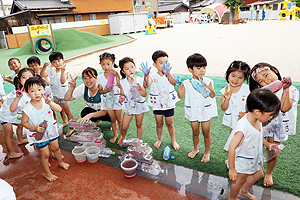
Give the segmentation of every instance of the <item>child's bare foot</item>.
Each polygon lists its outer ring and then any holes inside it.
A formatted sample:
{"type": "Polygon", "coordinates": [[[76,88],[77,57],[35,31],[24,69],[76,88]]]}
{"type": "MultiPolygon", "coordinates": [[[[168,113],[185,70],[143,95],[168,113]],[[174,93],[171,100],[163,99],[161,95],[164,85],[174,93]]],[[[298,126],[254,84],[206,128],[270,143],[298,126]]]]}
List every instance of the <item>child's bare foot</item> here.
{"type": "Polygon", "coordinates": [[[75,128],[69,128],[68,133],[67,131],[66,136],[68,136],[72,135],[72,134],[75,130],[75,128]]]}
{"type": "Polygon", "coordinates": [[[112,143],[116,143],[115,142],[118,136],[114,136],[114,137],[110,139],[111,144],[112,143]]]}
{"type": "Polygon", "coordinates": [[[58,179],[58,177],[50,173],[51,174],[46,175],[45,173],[44,176],[49,182],[52,182],[58,179]]]}
{"type": "Polygon", "coordinates": [[[68,163],[62,162],[60,163],[62,164],[59,164],[60,167],[66,170],[68,169],[70,165],[68,163]]]}
{"type": "Polygon", "coordinates": [[[27,138],[21,138],[23,139],[18,139],[17,144],[19,145],[23,144],[28,143],[28,142],[27,138]]]}
{"type": "Polygon", "coordinates": [[[117,144],[122,147],[124,139],[122,139],[124,138],[120,136],[119,140],[118,140],[117,144]]]}
{"type": "Polygon", "coordinates": [[[177,150],[181,147],[175,142],[173,143],[172,144],[173,148],[176,150],[177,150]]]}
{"type": "Polygon", "coordinates": [[[69,122],[63,122],[63,125],[62,123],[63,127],[69,124],[67,123],[69,122]]]}
{"type": "Polygon", "coordinates": [[[273,185],[273,181],[272,174],[265,174],[265,177],[263,183],[264,186],[268,187],[273,185]]]}
{"type": "Polygon", "coordinates": [[[15,158],[19,158],[23,156],[25,154],[23,153],[19,153],[13,152],[9,154],[7,154],[8,158],[14,159],[15,158]]]}
{"type": "Polygon", "coordinates": [[[159,148],[162,142],[162,140],[158,140],[154,143],[154,147],[159,148]]]}
{"type": "Polygon", "coordinates": [[[201,162],[206,163],[210,161],[210,153],[206,154],[205,153],[201,160],[201,162]]]}
{"type": "Polygon", "coordinates": [[[248,192],[244,192],[243,193],[242,188],[239,192],[240,195],[243,196],[244,196],[250,199],[251,200],[257,200],[257,198],[255,196],[251,194],[247,191],[248,192]]]}
{"type": "Polygon", "coordinates": [[[199,151],[200,150],[194,150],[188,154],[188,157],[193,158],[196,156],[199,151]]]}

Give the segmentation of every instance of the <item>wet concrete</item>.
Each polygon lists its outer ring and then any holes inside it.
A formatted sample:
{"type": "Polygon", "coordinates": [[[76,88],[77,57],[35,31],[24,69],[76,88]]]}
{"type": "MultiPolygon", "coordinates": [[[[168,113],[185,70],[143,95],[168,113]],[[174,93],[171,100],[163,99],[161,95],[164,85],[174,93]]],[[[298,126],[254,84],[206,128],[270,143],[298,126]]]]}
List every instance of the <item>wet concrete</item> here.
{"type": "MultiPolygon", "coordinates": [[[[70,164],[70,168],[66,171],[57,166],[57,161],[51,157],[50,161],[52,173],[59,177],[57,181],[50,183],[43,178],[43,170],[34,148],[28,144],[24,145],[14,145],[16,152],[23,152],[24,156],[18,159],[8,159],[6,155],[6,149],[4,143],[4,133],[0,130],[0,177],[12,185],[18,199],[104,199],[205,199],[228,199],[231,182],[226,178],[216,176],[164,162],[154,161],[160,165],[163,172],[156,176],[138,170],[136,177],[130,179],[125,178],[121,169],[119,157],[125,154],[125,152],[113,149],[117,153],[108,158],[100,158],[98,162],[94,164],[86,162],[77,164],[71,152],[78,143],[74,143],[63,136],[59,140],[62,153],[65,156],[64,161],[70,164]]],[[[258,199],[265,200],[300,200],[300,198],[290,194],[257,186],[253,186],[250,192],[254,194],[258,199]]],[[[247,198],[239,197],[242,200],[247,198]]]]}

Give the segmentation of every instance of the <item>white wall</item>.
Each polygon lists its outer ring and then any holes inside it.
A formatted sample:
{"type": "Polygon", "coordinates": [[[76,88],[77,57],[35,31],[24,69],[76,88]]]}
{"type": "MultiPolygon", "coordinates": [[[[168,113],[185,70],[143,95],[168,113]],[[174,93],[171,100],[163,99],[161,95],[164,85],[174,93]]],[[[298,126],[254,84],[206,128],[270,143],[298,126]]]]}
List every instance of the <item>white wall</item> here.
{"type": "Polygon", "coordinates": [[[189,21],[189,12],[175,12],[177,13],[172,13],[173,18],[174,22],[174,24],[179,23],[185,23],[185,21],[189,21]]]}

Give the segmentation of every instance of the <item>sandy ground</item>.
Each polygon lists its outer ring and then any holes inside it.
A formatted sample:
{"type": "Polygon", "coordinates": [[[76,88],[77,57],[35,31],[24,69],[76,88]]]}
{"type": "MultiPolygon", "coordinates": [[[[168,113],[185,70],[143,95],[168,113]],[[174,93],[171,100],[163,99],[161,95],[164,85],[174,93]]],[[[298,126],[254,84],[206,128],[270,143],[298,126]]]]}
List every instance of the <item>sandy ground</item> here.
{"type": "MultiPolygon", "coordinates": [[[[156,35],[145,35],[145,32],[129,35],[137,39],[134,42],[107,50],[107,51],[116,55],[116,63],[125,56],[129,56],[133,58],[138,68],[142,62],[147,62],[152,65],[151,57],[153,52],[160,49],[168,53],[170,62],[172,67],[172,73],[179,74],[188,74],[186,63],[187,57],[194,53],[201,53],[207,60],[208,64],[206,76],[223,76],[230,63],[234,60],[241,60],[247,62],[251,67],[260,62],[267,62],[277,67],[282,76],[290,76],[295,81],[300,81],[299,58],[300,47],[299,36],[300,21],[272,21],[256,22],[236,25],[202,24],[175,24],[174,28],[158,29],[156,35]]],[[[68,71],[74,74],[80,74],[84,68],[90,66],[100,70],[99,59],[101,52],[70,61],[67,65],[68,71]]]]}

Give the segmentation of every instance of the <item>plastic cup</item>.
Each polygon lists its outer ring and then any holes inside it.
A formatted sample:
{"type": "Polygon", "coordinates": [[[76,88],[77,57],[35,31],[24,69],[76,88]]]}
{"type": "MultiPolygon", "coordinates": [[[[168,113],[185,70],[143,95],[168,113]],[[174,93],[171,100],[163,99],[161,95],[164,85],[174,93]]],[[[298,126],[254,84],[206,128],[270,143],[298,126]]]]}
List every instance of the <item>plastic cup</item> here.
{"type": "Polygon", "coordinates": [[[135,176],[136,174],[136,169],[138,165],[137,161],[133,159],[126,159],[121,163],[121,167],[123,170],[124,176],[128,178],[131,178],[135,176]]]}
{"type": "Polygon", "coordinates": [[[99,159],[100,148],[99,148],[95,146],[92,146],[88,147],[85,151],[86,157],[87,155],[88,162],[93,163],[97,162],[99,159]]]}
{"type": "Polygon", "coordinates": [[[86,148],[81,146],[74,146],[76,147],[72,150],[72,154],[74,155],[75,160],[79,163],[81,163],[85,161],[87,156],[86,156],[85,152],[86,148]]]}

